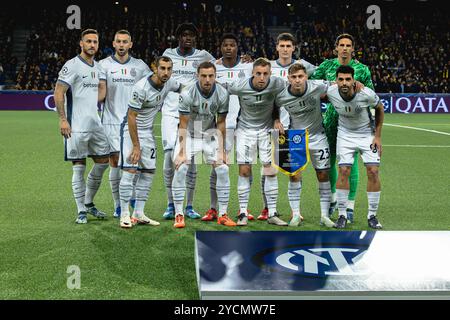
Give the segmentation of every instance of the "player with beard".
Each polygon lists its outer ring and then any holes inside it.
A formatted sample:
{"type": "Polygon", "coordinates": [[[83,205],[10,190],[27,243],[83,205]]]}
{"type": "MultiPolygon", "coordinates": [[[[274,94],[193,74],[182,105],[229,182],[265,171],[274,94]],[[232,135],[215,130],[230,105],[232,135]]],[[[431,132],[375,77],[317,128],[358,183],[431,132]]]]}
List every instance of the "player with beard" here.
{"type": "MultiPolygon", "coordinates": [[[[114,55],[108,57],[98,62],[103,68],[105,75],[105,80],[100,81],[99,90],[99,95],[101,100],[105,99],[102,117],[102,121],[108,140],[110,147],[110,155],[109,159],[110,167],[109,179],[114,203],[114,217],[119,218],[121,212],[119,192],[119,187],[121,176],[120,169],[118,166],[120,146],[120,126],[127,113],[129,100],[131,97],[131,91],[134,84],[144,77],[151,73],[150,69],[144,61],[132,57],[129,52],[133,45],[130,33],[126,30],[120,30],[115,33],[113,44],[115,51],[114,55]]],[[[131,205],[134,206],[134,200],[131,205]]]]}

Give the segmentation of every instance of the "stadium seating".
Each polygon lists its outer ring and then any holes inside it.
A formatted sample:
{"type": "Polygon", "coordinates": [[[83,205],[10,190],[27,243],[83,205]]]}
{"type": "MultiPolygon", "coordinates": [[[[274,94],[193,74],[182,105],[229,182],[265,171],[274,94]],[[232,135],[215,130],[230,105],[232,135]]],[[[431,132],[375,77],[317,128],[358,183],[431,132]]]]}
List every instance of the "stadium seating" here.
{"type": "MultiPolygon", "coordinates": [[[[186,21],[193,21],[201,32],[196,46],[207,50],[217,57],[221,56],[219,45],[221,35],[227,31],[239,35],[241,52],[250,54],[254,57],[264,56],[270,59],[276,59],[275,44],[267,30],[270,25],[284,25],[293,31],[299,41],[299,52],[302,58],[318,65],[325,59],[333,57],[334,38],[343,31],[354,35],[356,41],[355,58],[369,66],[372,73],[372,78],[377,92],[449,92],[449,56],[450,30],[445,11],[438,7],[416,4],[406,8],[386,2],[390,7],[382,11],[382,30],[369,30],[366,26],[368,2],[348,2],[310,1],[304,0],[287,7],[285,2],[272,2],[262,1],[260,6],[236,2],[224,2],[220,7],[199,1],[192,1],[186,6],[181,2],[146,8],[139,3],[126,7],[109,4],[82,14],[82,26],[96,28],[100,33],[100,47],[97,58],[102,59],[113,52],[111,42],[115,31],[122,28],[127,29],[132,33],[134,45],[131,53],[151,65],[156,57],[166,48],[177,44],[174,34],[177,24],[186,21]]],[[[79,52],[78,42],[80,30],[69,30],[65,27],[68,14],[62,14],[66,9],[62,5],[45,9],[38,7],[33,9],[33,18],[29,20],[31,32],[27,44],[26,60],[16,75],[10,75],[17,83],[16,88],[34,90],[53,89],[57,74],[64,62],[79,52]]],[[[1,42],[13,28],[14,20],[10,18],[2,24],[9,26],[0,36],[1,42]]],[[[10,49],[1,48],[2,62],[12,60],[10,49]]]]}

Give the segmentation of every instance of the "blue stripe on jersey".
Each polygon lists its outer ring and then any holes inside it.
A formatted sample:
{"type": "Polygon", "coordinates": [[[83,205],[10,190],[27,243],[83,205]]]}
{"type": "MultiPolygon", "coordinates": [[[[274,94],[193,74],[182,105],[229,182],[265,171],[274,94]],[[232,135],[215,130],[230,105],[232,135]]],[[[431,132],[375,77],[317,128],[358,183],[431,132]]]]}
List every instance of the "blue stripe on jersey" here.
{"type": "Polygon", "coordinates": [[[292,62],[286,65],[282,65],[279,61],[279,59],[277,59],[276,61],[276,65],[277,64],[281,67],[285,68],[295,63],[296,61],[297,60],[293,59],[290,61],[292,62]]]}
{"type": "Polygon", "coordinates": [[[185,55],[182,55],[180,50],[178,46],[176,49],[177,54],[182,57],[186,57],[190,56],[194,54],[196,49],[194,48],[191,49],[193,50],[185,55]]]}
{"type": "Polygon", "coordinates": [[[64,160],[67,161],[68,161],[67,156],[67,140],[68,139],[64,138],[64,160]]]}
{"type": "Polygon", "coordinates": [[[240,63],[240,58],[238,54],[237,60],[235,64],[235,65],[229,67],[224,64],[223,59],[222,57],[221,61],[222,59],[222,66],[227,69],[231,69],[235,67],[240,63]]]}
{"type": "Polygon", "coordinates": [[[139,112],[143,110],[141,109],[140,109],[133,107],[129,105],[128,104],[128,108],[133,110],[137,112],[139,112]]]}
{"type": "Polygon", "coordinates": [[[95,66],[95,62],[93,61],[92,65],[91,65],[79,55],[76,56],[84,63],[90,67],[94,67],[95,66]]]}
{"type": "Polygon", "coordinates": [[[293,87],[289,84],[287,91],[288,89],[289,94],[295,97],[301,97],[305,95],[308,89],[308,83],[306,80],[305,85],[305,91],[301,94],[295,94],[291,91],[291,87],[293,87]]]}
{"type": "Polygon", "coordinates": [[[162,86],[158,87],[155,83],[151,78],[153,74],[152,75],[148,77],[148,81],[151,86],[156,90],[159,92],[161,92],[165,85],[163,82],[162,86]]]}
{"type": "Polygon", "coordinates": [[[73,99],[71,87],[68,87],[70,88],[66,91],[67,107],[67,118],[70,126],[72,126],[72,121],[73,103],[73,99]]]}
{"type": "Polygon", "coordinates": [[[120,128],[120,147],[121,169],[123,169],[124,160],[123,153],[124,135],[124,128],[125,124],[127,121],[127,116],[126,114],[120,128]]]}
{"type": "Polygon", "coordinates": [[[63,83],[65,85],[69,87],[70,87],[72,86],[68,83],[60,79],[58,79],[57,82],[63,83]]]}
{"type": "Polygon", "coordinates": [[[374,162],[368,162],[364,163],[365,166],[369,165],[376,166],[380,166],[380,163],[374,162]]]}
{"type": "Polygon", "coordinates": [[[128,58],[124,63],[123,63],[116,59],[114,55],[111,55],[112,60],[113,60],[118,63],[122,65],[124,65],[128,63],[131,59],[132,58],[130,54],[128,58]]]}
{"type": "Polygon", "coordinates": [[[210,92],[206,97],[204,94],[203,94],[198,81],[197,81],[196,85],[198,90],[202,97],[206,98],[204,99],[209,99],[214,93],[216,89],[216,87],[215,83],[214,83],[210,92]]]}

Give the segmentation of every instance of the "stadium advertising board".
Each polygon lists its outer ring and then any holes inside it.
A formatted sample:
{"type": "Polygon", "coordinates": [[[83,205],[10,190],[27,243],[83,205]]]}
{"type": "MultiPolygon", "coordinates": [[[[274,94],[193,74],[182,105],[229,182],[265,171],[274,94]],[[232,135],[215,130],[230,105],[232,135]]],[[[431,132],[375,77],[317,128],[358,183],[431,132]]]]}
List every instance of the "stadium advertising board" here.
{"type": "MultiPolygon", "coordinates": [[[[448,114],[450,109],[450,94],[403,94],[393,93],[395,94],[380,93],[379,95],[387,113],[431,113],[448,114]]],[[[17,91],[10,90],[6,91],[0,91],[0,110],[45,110],[56,111],[53,95],[53,91],[17,91]]],[[[325,104],[322,102],[322,110],[325,110],[325,104]]]]}

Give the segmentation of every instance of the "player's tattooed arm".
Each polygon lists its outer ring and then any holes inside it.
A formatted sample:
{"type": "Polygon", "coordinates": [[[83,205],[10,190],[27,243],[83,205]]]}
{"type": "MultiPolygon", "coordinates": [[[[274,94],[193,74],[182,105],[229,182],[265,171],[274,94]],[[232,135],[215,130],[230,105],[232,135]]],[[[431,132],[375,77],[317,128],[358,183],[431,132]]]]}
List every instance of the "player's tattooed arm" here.
{"type": "Polygon", "coordinates": [[[57,81],[54,93],[54,98],[56,106],[57,111],[59,116],[59,120],[60,133],[66,138],[70,138],[71,136],[71,128],[66,116],[64,104],[65,100],[65,94],[68,90],[68,86],[63,84],[57,81]]]}

